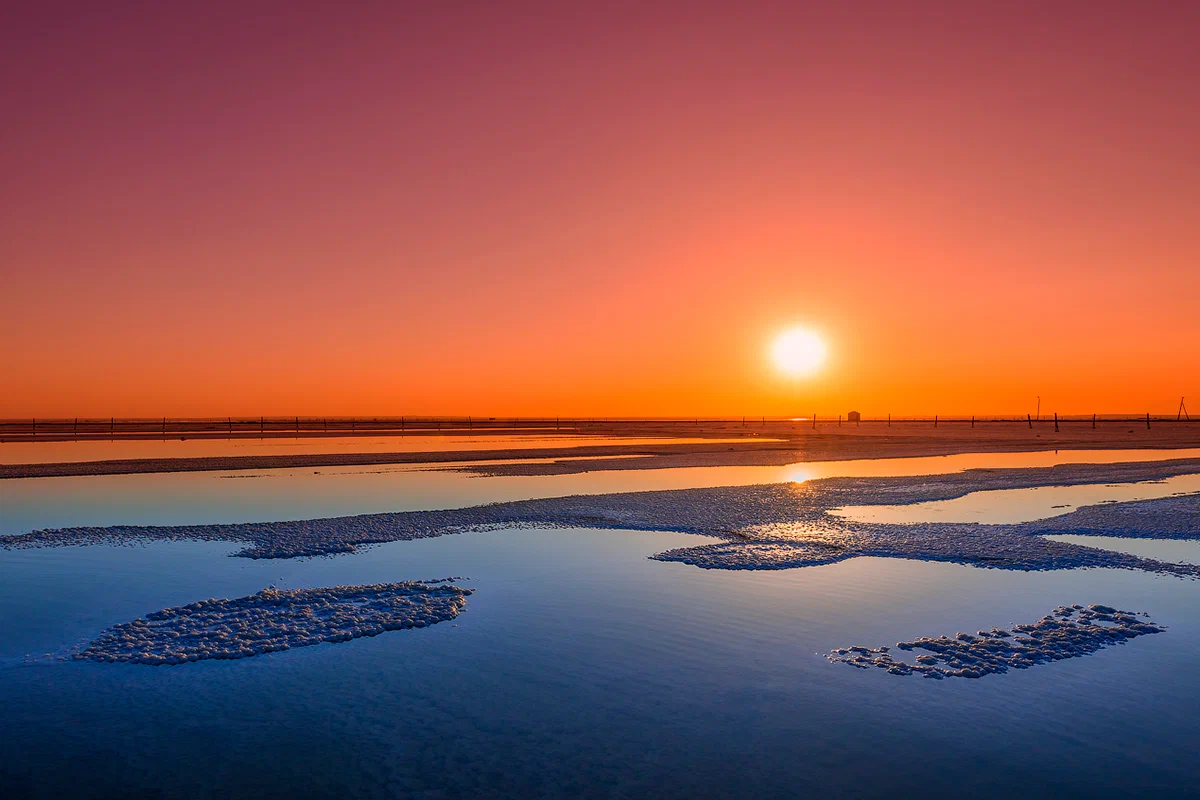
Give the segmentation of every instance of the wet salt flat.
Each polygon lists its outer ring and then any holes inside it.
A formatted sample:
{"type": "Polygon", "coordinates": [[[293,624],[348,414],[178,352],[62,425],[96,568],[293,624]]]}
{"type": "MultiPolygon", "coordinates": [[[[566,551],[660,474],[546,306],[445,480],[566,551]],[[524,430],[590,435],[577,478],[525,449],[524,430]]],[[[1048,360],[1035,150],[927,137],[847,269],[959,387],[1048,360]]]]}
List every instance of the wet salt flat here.
{"type": "MultiPolygon", "coordinates": [[[[0,551],[0,783],[21,796],[400,796],[790,796],[806,794],[958,796],[995,793],[995,776],[1040,793],[1109,796],[1188,793],[1200,776],[1200,676],[1200,580],[1133,569],[1063,568],[1032,572],[898,558],[860,557],[790,570],[700,569],[690,563],[648,557],[713,544],[708,535],[573,526],[498,530],[387,543],[327,559],[229,559],[244,545],[229,542],[155,541],[136,547],[99,546],[0,551]],[[62,660],[115,625],[210,598],[248,598],[273,585],[285,591],[420,581],[449,575],[472,593],[453,621],[242,658],[160,666],[62,660]],[[1072,603],[1144,611],[1165,631],[1074,657],[973,680],[919,680],[829,662],[823,655],[851,645],[884,645],[962,631],[1010,630],[1072,603]]],[[[84,524],[103,524],[104,514],[160,515],[170,522],[304,518],[308,507],[364,513],[370,503],[457,509],[480,501],[571,494],[569,478],[591,492],[676,488],[683,480],[729,486],[727,468],[590,474],[547,478],[472,478],[456,473],[358,470],[332,475],[280,470],[280,477],[228,481],[215,474],[5,481],[0,487],[95,482],[69,510],[84,524]],[[230,495],[190,490],[208,485],[238,488],[230,495]],[[189,483],[138,483],[153,478],[198,478],[189,483]],[[105,506],[105,489],[129,500],[105,506]],[[304,489],[319,495],[305,507],[304,489]]],[[[770,467],[786,481],[860,472],[895,475],[945,473],[948,465],[1010,467],[1086,460],[1067,453],[770,467]]],[[[1194,542],[1054,534],[1051,539],[1169,561],[1194,542]]],[[[65,517],[50,490],[22,495],[25,520],[65,517]]],[[[968,493],[983,517],[1001,514],[1016,489],[968,493]]],[[[1101,502],[1117,492],[1164,485],[1129,481],[1116,487],[1080,485],[1101,502]]],[[[740,473],[746,485],[764,482],[760,473],[740,473]]]]}
{"type": "Polygon", "coordinates": [[[543,434],[409,435],[235,439],[180,438],[152,440],[127,440],[123,439],[45,442],[0,442],[0,464],[25,464],[134,459],[361,453],[403,453],[453,451],[480,451],[518,449],[541,449],[622,445],[626,446],[745,442],[750,438],[759,441],[779,441],[774,439],[751,436],[730,439],[675,437],[654,437],[640,438],[544,433],[543,434]]]}
{"type": "Polygon", "coordinates": [[[751,485],[842,477],[910,476],[939,474],[973,468],[1035,467],[1069,463],[1118,463],[1198,457],[1200,449],[1159,451],[1111,450],[969,454],[933,457],[816,462],[779,466],[700,467],[647,470],[613,470],[564,475],[481,477],[450,470],[430,469],[436,465],[360,466],[214,472],[144,474],[0,480],[0,535],[20,534],[34,529],[86,525],[170,525],[290,520],[384,512],[459,508],[487,503],[584,494],[751,485]]]}

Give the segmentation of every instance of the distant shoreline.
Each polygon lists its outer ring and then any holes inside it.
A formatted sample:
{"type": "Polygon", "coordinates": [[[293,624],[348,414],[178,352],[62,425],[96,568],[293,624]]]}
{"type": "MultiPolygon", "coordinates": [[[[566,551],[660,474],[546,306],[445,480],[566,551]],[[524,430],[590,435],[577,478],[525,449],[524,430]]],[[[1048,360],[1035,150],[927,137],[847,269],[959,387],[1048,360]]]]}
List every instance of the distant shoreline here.
{"type": "MultiPolygon", "coordinates": [[[[657,469],[703,466],[774,466],[800,462],[940,456],[966,453],[1114,449],[1179,449],[1200,447],[1200,423],[1154,421],[1148,430],[1143,422],[1103,421],[1094,429],[1089,421],[1053,422],[990,422],[973,425],[961,420],[933,425],[932,421],[850,424],[773,421],[747,427],[729,422],[709,423],[701,420],[694,423],[626,424],[610,422],[585,433],[613,437],[681,436],[719,439],[724,441],[677,444],[622,444],[536,449],[514,447],[492,450],[457,450],[382,453],[374,452],[119,459],[92,461],[0,465],[0,479],[317,467],[454,464],[454,469],[490,476],[569,474],[600,470],[657,469]],[[534,459],[540,463],[504,464],[495,462],[534,459]],[[745,441],[728,441],[743,434],[745,441]]],[[[442,430],[441,435],[520,433],[510,429],[442,430]]],[[[235,436],[231,438],[295,438],[295,433],[279,432],[274,435],[235,436]]],[[[555,435],[555,430],[542,430],[542,435],[555,435]]],[[[558,435],[577,435],[571,431],[558,431],[558,435]]],[[[420,435],[437,435],[437,431],[422,431],[420,435]]],[[[328,435],[345,438],[345,431],[328,435]]],[[[225,438],[229,436],[211,435],[203,438],[225,438]]],[[[381,435],[378,431],[358,435],[381,435]]]]}
{"type": "MultiPolygon", "coordinates": [[[[102,441],[149,441],[176,439],[238,440],[245,439],[381,437],[408,437],[532,435],[642,437],[798,436],[817,430],[860,433],[887,432],[893,429],[951,428],[965,426],[996,429],[1011,426],[1091,428],[1093,415],[1047,416],[1031,421],[1020,415],[899,417],[863,417],[861,423],[833,415],[819,417],[814,425],[811,417],[667,418],[499,418],[445,417],[346,418],[298,417],[204,419],[172,418],[141,419],[51,418],[0,419],[0,444],[23,442],[102,441]]],[[[1109,414],[1093,418],[1100,429],[1132,425],[1146,426],[1147,414],[1109,414]]],[[[1189,424],[1168,416],[1148,416],[1153,425],[1189,424]]]]}

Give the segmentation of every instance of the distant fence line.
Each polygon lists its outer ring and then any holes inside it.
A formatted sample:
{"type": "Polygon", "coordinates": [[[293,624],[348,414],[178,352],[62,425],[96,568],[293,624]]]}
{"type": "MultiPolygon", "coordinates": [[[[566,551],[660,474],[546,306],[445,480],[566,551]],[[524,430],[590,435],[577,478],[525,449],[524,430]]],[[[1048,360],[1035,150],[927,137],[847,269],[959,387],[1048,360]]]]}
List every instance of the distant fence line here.
{"type": "Polygon", "coordinates": [[[497,429],[511,430],[532,428],[540,430],[568,427],[568,421],[555,419],[450,417],[366,417],[261,416],[257,417],[195,418],[33,418],[0,420],[0,434],[22,433],[30,435],[45,434],[135,434],[224,433],[230,434],[298,432],[310,433],[325,432],[362,432],[497,429]]]}
{"type": "Polygon", "coordinates": [[[347,417],[277,416],[206,418],[82,418],[29,418],[0,420],[0,436],[100,436],[109,435],[178,436],[184,434],[216,434],[239,435],[298,433],[314,434],[455,431],[578,431],[607,427],[653,427],[721,426],[730,427],[869,425],[909,423],[952,424],[1024,423],[1030,425],[1049,425],[1069,423],[1142,423],[1192,421],[1186,416],[1163,414],[1030,415],[1026,414],[993,415],[865,416],[851,422],[846,415],[819,414],[794,417],[767,416],[723,417],[493,417],[455,416],[351,416],[347,417]]]}

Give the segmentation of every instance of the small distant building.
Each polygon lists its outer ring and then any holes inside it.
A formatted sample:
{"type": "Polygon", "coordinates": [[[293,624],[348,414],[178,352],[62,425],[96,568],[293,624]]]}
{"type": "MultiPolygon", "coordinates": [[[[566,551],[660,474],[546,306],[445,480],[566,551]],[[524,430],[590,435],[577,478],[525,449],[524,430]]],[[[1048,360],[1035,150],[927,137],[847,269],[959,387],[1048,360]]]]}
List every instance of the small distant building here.
{"type": "Polygon", "coordinates": [[[861,421],[861,416],[860,412],[856,411],[850,411],[847,416],[848,422],[857,423],[861,421]]]}

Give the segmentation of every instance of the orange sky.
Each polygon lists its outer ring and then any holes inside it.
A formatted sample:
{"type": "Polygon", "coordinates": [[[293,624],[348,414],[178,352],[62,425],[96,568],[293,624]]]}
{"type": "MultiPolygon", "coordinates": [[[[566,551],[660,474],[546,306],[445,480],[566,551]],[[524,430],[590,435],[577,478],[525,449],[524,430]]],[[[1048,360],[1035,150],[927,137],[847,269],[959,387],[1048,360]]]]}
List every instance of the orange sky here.
{"type": "Polygon", "coordinates": [[[1166,3],[842,4],[601,4],[587,13],[570,4],[332,4],[254,4],[256,18],[234,3],[27,7],[0,11],[0,279],[3,370],[0,416],[302,414],[685,415],[838,413],[854,406],[867,414],[1024,413],[1041,394],[1043,410],[1174,413],[1180,395],[1200,393],[1200,4],[1166,3]],[[803,381],[780,378],[767,360],[771,337],[793,323],[821,330],[831,346],[827,368],[803,381]]]}

